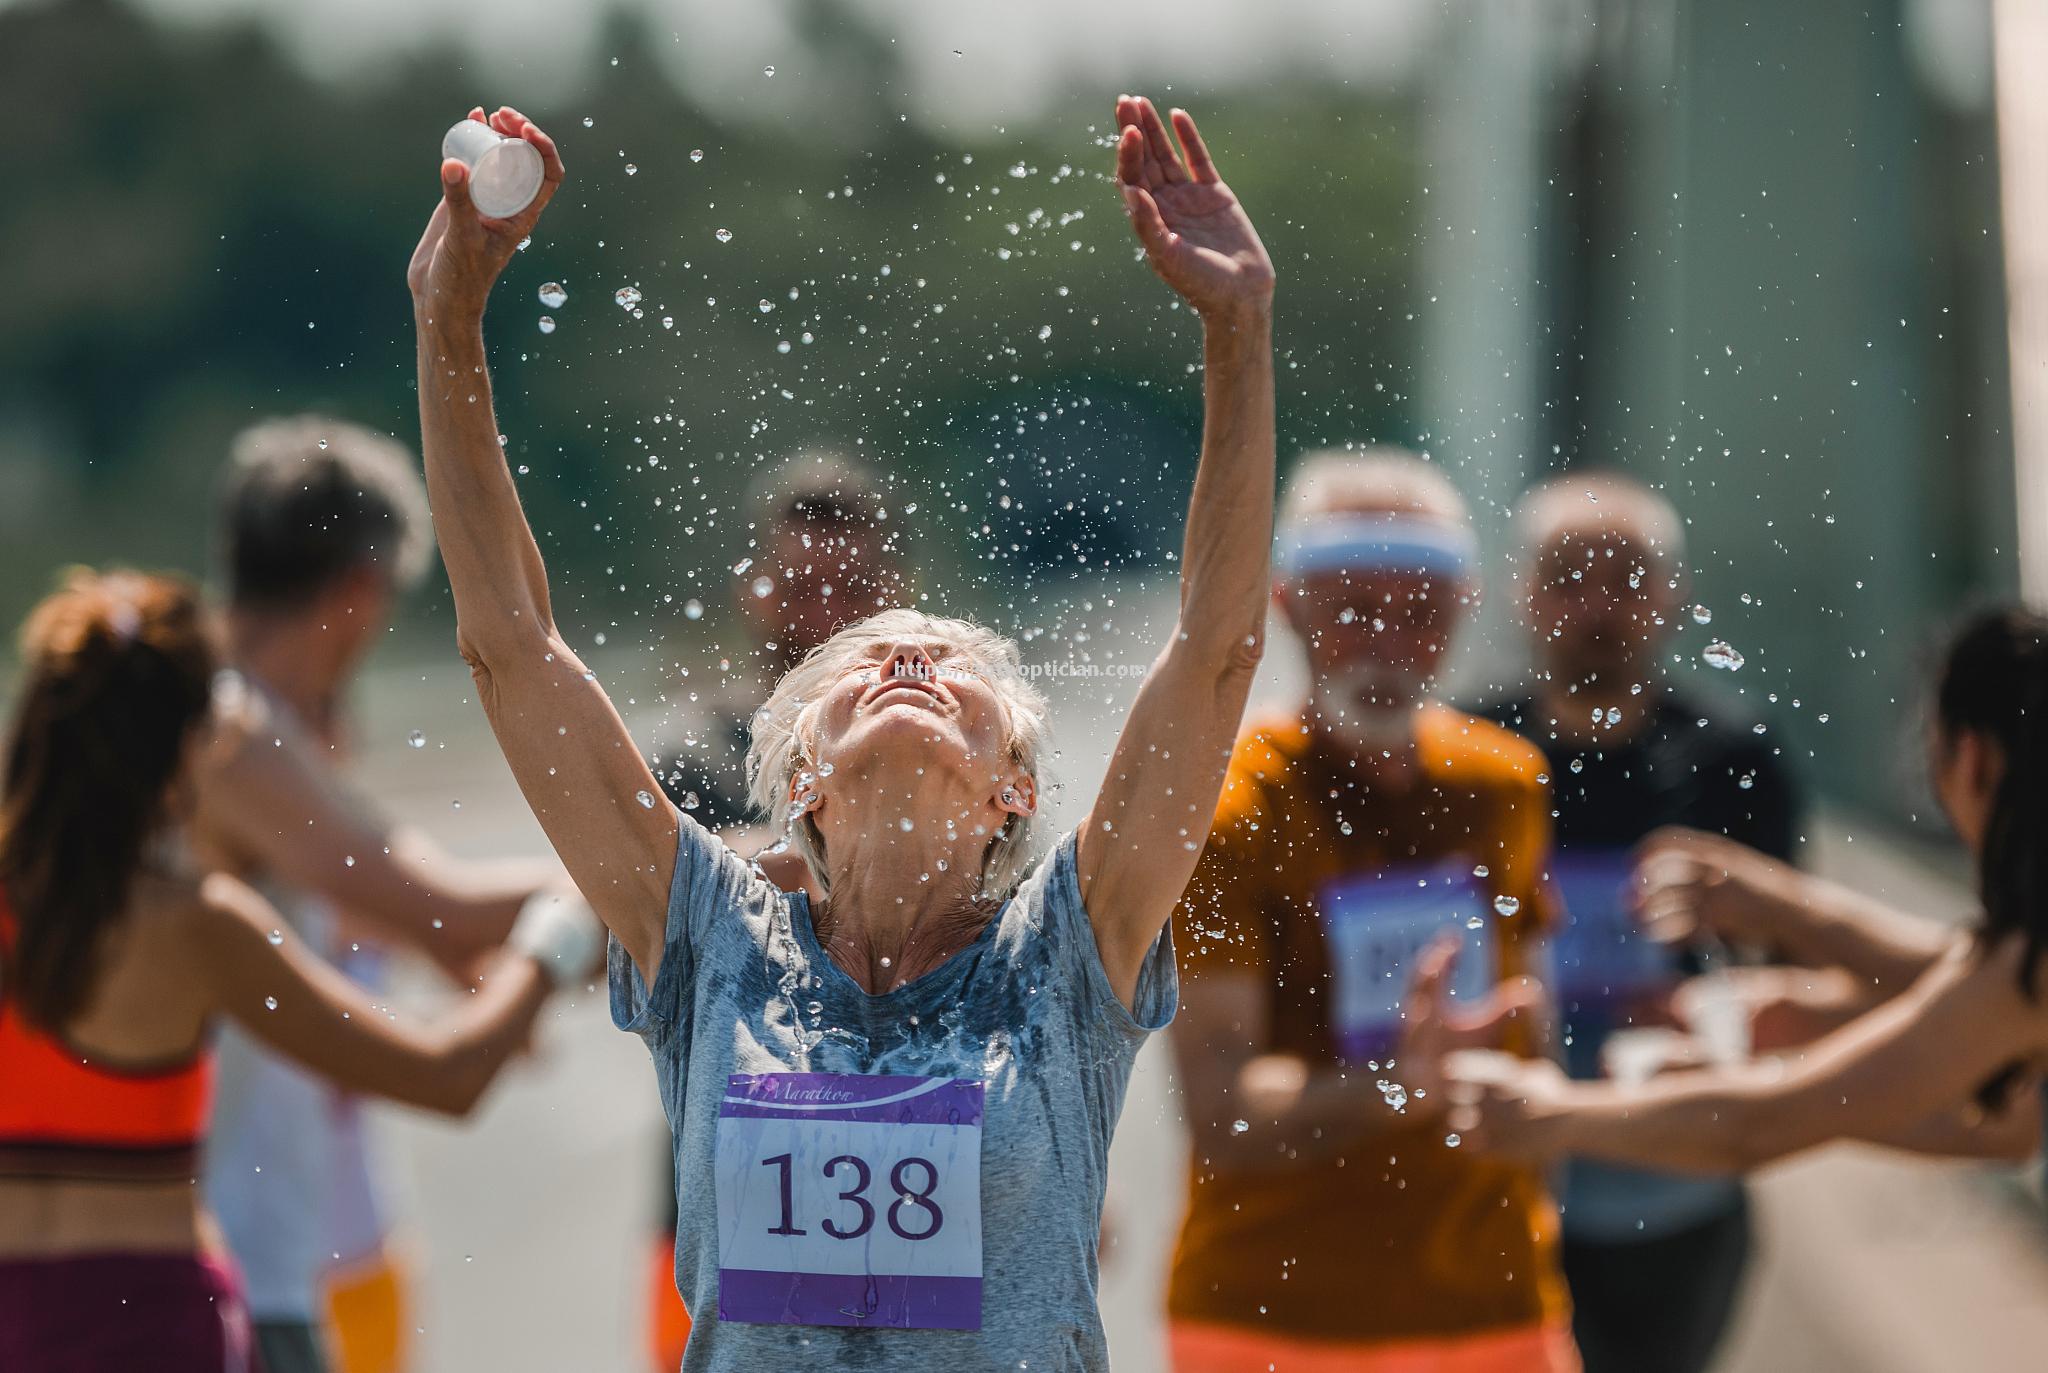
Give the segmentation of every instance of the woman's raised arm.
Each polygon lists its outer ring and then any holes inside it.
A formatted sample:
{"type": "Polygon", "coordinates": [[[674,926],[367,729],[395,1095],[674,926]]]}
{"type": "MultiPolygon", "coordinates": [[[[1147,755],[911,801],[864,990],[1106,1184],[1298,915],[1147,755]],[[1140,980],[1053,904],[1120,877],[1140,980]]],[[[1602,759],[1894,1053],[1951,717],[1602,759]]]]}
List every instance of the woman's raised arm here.
{"type": "Polygon", "coordinates": [[[454,594],[459,646],[477,681],[479,695],[515,778],[571,877],[652,985],[663,944],[666,903],[680,823],[603,689],[565,644],[552,618],[545,568],[498,440],[481,323],[491,287],[562,182],[565,170],[552,139],[518,112],[503,107],[487,121],[501,134],[531,143],[543,158],[546,179],[534,203],[511,220],[485,217],[471,203],[465,165],[451,158],[441,164],[442,196],[410,264],[408,279],[415,305],[423,455],[436,535],[454,594]]]}
{"type": "Polygon", "coordinates": [[[1274,269],[1248,217],[1220,177],[1190,115],[1173,111],[1180,150],[1149,100],[1124,96],[1118,100],[1118,178],[1134,230],[1154,271],[1192,305],[1203,323],[1205,416],[1202,449],[1184,535],[1180,606],[1175,632],[1143,681],[1077,845],[1078,877],[1104,963],[1119,996],[1130,1004],[1145,955],[1178,902],[1207,838],[1232,745],[1261,654],[1270,575],[1275,449],[1271,322],[1274,269]]]}

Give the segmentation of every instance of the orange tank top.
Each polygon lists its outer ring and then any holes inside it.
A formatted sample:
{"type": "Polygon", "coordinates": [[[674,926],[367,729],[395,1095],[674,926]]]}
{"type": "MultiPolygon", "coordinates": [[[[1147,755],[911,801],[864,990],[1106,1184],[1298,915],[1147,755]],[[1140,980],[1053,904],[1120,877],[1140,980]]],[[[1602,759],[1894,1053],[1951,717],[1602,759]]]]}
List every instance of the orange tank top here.
{"type": "MultiPolygon", "coordinates": [[[[214,1057],[209,1046],[170,1063],[127,1064],[98,1059],[27,1021],[16,1002],[0,988],[0,1177],[102,1180],[192,1179],[197,1173],[197,1156],[210,1111],[214,1057]]],[[[0,895],[0,961],[11,954],[18,930],[12,906],[0,895]]]]}

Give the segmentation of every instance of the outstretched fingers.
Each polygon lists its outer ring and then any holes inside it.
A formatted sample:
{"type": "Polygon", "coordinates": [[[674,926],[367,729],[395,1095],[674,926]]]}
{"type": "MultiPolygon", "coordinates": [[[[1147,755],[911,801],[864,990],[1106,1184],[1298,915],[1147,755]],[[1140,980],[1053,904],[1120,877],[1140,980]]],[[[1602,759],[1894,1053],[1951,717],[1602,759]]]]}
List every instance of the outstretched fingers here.
{"type": "Polygon", "coordinates": [[[1139,126],[1144,134],[1149,152],[1159,166],[1162,179],[1167,183],[1185,182],[1189,179],[1162,119],[1149,98],[1137,97],[1135,102],[1138,108],[1139,126]]]}
{"type": "Polygon", "coordinates": [[[1212,183],[1220,180],[1213,161],[1191,115],[1183,109],[1175,109],[1171,113],[1174,128],[1186,157],[1188,166],[1195,182],[1212,183]]]}

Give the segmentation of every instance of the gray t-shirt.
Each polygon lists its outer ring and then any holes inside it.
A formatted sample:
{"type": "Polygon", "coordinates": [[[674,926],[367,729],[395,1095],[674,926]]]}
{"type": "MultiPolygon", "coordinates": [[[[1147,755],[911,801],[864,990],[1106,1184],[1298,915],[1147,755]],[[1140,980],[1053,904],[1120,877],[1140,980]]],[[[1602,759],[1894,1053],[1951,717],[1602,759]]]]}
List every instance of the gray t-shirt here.
{"type": "MultiPolygon", "coordinates": [[[[617,941],[611,944],[609,976],[613,1021],[647,1041],[674,1141],[679,1216],[675,1277],[695,1320],[684,1363],[685,1373],[805,1366],[967,1373],[977,1370],[1100,1370],[1109,1362],[1098,1308],[1096,1251],[1110,1144],[1136,1054],[1147,1035],[1172,1019],[1178,984],[1169,933],[1163,932],[1143,963],[1133,1013],[1118,1000],[1101,961],[1075,876],[1075,832],[1068,832],[971,944],[944,964],[891,993],[871,997],[823,953],[805,899],[780,892],[687,816],[682,817],[662,958],[651,991],[617,941]],[[984,1085],[980,1155],[981,1327],[978,1331],[754,1323],[720,1319],[719,1209],[714,1167],[730,1074],[878,1074],[979,1080],[984,1085]]],[[[891,1190],[877,1185],[872,1196],[886,1206],[891,1190]]]]}

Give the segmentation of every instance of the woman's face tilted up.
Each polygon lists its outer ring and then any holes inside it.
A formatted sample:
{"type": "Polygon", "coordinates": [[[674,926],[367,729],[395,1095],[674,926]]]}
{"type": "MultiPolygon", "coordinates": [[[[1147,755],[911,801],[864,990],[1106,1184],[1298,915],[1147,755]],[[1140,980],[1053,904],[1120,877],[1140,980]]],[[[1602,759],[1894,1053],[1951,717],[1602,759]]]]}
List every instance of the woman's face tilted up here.
{"type": "Polygon", "coordinates": [[[917,851],[955,844],[985,846],[1011,817],[1029,815],[1035,804],[1034,778],[1020,764],[1012,747],[1015,731],[1008,703],[972,652],[941,639],[905,635],[879,638],[847,658],[805,713],[803,763],[790,783],[791,810],[806,809],[827,835],[840,825],[895,827],[917,851]],[[927,825],[937,832],[914,839],[908,837],[927,825]]]}

